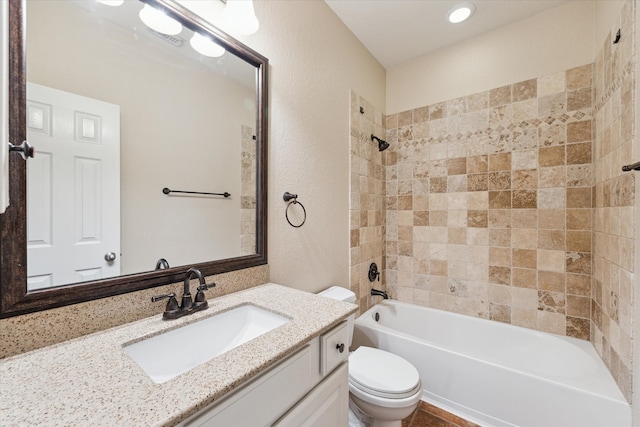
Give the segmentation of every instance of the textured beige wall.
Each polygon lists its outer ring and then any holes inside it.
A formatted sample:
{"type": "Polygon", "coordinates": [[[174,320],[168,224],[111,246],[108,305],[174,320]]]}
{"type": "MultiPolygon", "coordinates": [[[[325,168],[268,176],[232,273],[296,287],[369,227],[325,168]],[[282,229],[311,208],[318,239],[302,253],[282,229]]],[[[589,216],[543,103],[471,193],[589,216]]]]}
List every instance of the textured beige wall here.
{"type": "Polygon", "coordinates": [[[350,89],[364,97],[378,110],[382,110],[385,102],[385,70],[342,23],[323,1],[259,1],[253,2],[261,26],[258,34],[243,39],[247,44],[269,58],[271,75],[270,82],[269,195],[268,215],[270,280],[275,283],[315,292],[334,284],[348,286],[349,280],[349,119],[350,89]],[[293,228],[285,221],[283,195],[285,191],[297,194],[307,210],[307,220],[302,228],[293,228]]]}
{"type": "Polygon", "coordinates": [[[131,33],[113,25],[96,26],[93,14],[66,1],[51,2],[29,1],[27,5],[28,26],[27,43],[27,76],[29,81],[118,105],[121,110],[120,168],[121,184],[121,273],[126,274],[152,270],[158,258],[165,258],[173,266],[240,255],[241,126],[255,124],[255,110],[245,108],[255,100],[255,91],[229,81],[197,62],[185,63],[181,54],[149,42],[143,37],[132,37],[131,33]],[[195,191],[230,192],[233,196],[228,199],[165,196],[161,191],[164,186],[175,189],[195,191]],[[92,52],[91,61],[87,61],[87,52],[92,52]],[[220,98],[227,102],[211,102],[220,98]]]}
{"type": "MultiPolygon", "coordinates": [[[[223,275],[221,290],[237,290],[269,281],[296,288],[316,292],[332,284],[349,285],[349,109],[351,88],[366,97],[379,110],[385,103],[385,70],[347,29],[323,1],[258,1],[253,2],[261,25],[258,33],[241,40],[270,59],[269,157],[268,164],[269,265],[223,275]],[[285,190],[298,194],[308,213],[307,222],[302,228],[294,229],[285,221],[282,194],[285,190]]],[[[152,305],[145,302],[152,295],[171,289],[179,289],[179,283],[169,287],[148,290],[13,318],[0,320],[0,342],[6,343],[0,350],[0,357],[59,342],[72,337],[104,329],[162,311],[162,304],[152,305]],[[88,317],[92,326],[85,326],[88,317]]],[[[219,280],[215,277],[206,280],[219,280]]]]}
{"type": "Polygon", "coordinates": [[[624,6],[629,1],[625,0],[600,0],[595,2],[594,13],[594,59],[603,43],[612,30],[620,28],[620,18],[621,12],[624,6]]]}
{"type": "Polygon", "coordinates": [[[594,1],[579,0],[571,2],[456,45],[392,68],[387,71],[387,95],[386,114],[392,114],[488,90],[515,82],[552,74],[578,66],[593,62],[594,56],[593,25],[594,1]]]}

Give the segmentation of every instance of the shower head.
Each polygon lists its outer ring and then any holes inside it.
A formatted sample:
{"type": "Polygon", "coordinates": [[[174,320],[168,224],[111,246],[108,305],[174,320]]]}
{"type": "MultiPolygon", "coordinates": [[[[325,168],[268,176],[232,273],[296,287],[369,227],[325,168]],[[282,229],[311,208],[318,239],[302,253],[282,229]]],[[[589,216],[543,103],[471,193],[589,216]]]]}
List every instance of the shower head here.
{"type": "Polygon", "coordinates": [[[380,152],[381,152],[389,148],[390,144],[387,142],[371,134],[371,140],[374,141],[374,140],[378,142],[378,148],[380,152]]]}

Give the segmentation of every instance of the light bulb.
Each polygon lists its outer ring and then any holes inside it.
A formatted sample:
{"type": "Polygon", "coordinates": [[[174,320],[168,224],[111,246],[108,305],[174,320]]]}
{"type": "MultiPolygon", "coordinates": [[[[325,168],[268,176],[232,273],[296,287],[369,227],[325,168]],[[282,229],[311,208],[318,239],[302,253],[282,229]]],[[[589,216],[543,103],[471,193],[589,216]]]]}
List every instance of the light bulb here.
{"type": "Polygon", "coordinates": [[[124,2],[124,0],[96,0],[97,2],[102,4],[105,5],[114,7],[121,6],[124,2]]]}
{"type": "Polygon", "coordinates": [[[454,23],[460,23],[468,19],[475,11],[475,6],[471,3],[462,3],[455,6],[449,10],[447,14],[449,22],[454,23]]]}
{"type": "Polygon", "coordinates": [[[230,29],[234,32],[240,35],[250,35],[256,33],[259,27],[259,22],[255,14],[252,0],[227,0],[225,11],[225,18],[230,29]]]}
{"type": "Polygon", "coordinates": [[[165,14],[163,11],[156,9],[147,4],[140,12],[139,16],[145,25],[158,32],[168,35],[178,35],[182,30],[182,25],[174,19],[165,14]]]}
{"type": "Polygon", "coordinates": [[[194,50],[201,54],[205,56],[212,57],[220,57],[225,53],[225,49],[221,46],[212,41],[209,37],[204,36],[198,33],[194,33],[194,36],[190,39],[190,44],[194,50]]]}

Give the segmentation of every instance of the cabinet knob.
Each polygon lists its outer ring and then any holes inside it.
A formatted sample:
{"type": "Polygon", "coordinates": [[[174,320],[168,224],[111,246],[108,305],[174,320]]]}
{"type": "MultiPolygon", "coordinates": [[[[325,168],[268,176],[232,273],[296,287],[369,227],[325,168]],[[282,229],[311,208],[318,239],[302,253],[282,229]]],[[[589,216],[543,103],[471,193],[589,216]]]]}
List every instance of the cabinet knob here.
{"type": "Polygon", "coordinates": [[[336,349],[341,353],[343,353],[345,348],[345,347],[344,343],[341,343],[336,345],[336,349]]]}

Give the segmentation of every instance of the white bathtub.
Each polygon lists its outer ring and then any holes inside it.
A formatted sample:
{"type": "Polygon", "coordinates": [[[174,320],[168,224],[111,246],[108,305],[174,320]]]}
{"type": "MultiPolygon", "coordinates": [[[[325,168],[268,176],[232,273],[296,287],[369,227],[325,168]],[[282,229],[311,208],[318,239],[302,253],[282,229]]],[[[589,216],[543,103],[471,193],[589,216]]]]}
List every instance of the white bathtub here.
{"type": "Polygon", "coordinates": [[[404,357],[418,369],[423,386],[423,400],[483,426],[510,427],[631,427],[631,409],[604,365],[589,342],[481,319],[395,301],[386,300],[367,311],[355,321],[354,346],[367,345],[383,349],[404,357]]]}

